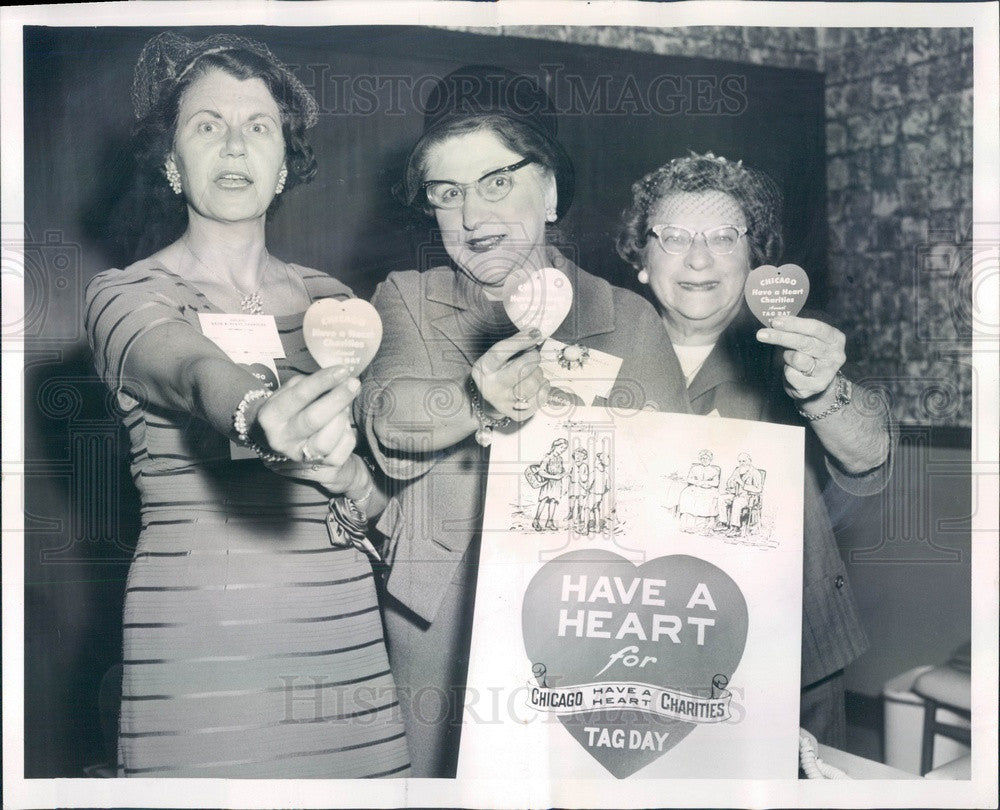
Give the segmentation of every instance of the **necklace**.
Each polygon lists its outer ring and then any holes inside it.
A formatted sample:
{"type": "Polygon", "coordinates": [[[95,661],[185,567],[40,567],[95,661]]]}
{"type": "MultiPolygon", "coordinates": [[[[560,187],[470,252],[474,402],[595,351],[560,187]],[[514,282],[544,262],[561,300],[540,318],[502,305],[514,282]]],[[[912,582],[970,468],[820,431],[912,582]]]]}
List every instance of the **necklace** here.
{"type": "Polygon", "coordinates": [[[248,295],[241,296],[240,307],[241,311],[247,314],[261,314],[263,310],[263,300],[258,289],[248,295]]]}
{"type": "MultiPolygon", "coordinates": [[[[239,304],[240,311],[245,314],[263,314],[263,299],[260,292],[263,285],[264,279],[262,274],[260,282],[252,292],[246,293],[230,278],[231,284],[241,296],[239,304]]],[[[195,252],[190,245],[186,235],[182,239],[186,249],[199,265],[210,272],[212,271],[207,265],[195,252]]],[[[270,254],[265,250],[265,273],[270,260],[270,254]]]]}

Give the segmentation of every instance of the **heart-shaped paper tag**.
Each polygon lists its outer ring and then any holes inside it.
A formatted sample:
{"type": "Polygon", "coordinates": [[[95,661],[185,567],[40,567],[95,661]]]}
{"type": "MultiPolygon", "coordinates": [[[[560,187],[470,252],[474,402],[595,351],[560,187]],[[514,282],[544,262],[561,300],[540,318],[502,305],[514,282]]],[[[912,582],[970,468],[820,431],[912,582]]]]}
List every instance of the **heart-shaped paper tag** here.
{"type": "Polygon", "coordinates": [[[572,286],[566,275],[556,268],[546,267],[537,270],[519,269],[511,272],[505,281],[502,294],[505,311],[512,322],[520,330],[536,328],[545,339],[552,335],[564,321],[572,306],[573,294],[572,286]]]}
{"type": "Polygon", "coordinates": [[[744,294],[749,307],[754,314],[764,325],[769,327],[773,319],[780,316],[795,316],[801,311],[807,299],[810,287],[808,276],[802,268],[794,264],[786,264],[779,267],[771,265],[763,265],[751,271],[748,275],[745,283],[744,294]]]}
{"type": "Polygon", "coordinates": [[[306,346],[319,366],[324,368],[336,365],[344,365],[352,376],[357,376],[365,369],[377,352],[382,338],[382,324],[380,316],[372,305],[361,299],[340,300],[327,298],[315,301],[306,312],[303,318],[303,329],[306,346]]]}
{"type": "Polygon", "coordinates": [[[555,712],[566,729],[589,754],[618,779],[632,775],[683,741],[698,725],[719,723],[730,718],[727,685],[742,657],[748,630],[747,602],[738,586],[724,571],[702,559],[687,555],[657,557],[637,567],[617,554],[599,549],[573,551],[547,562],[531,579],[523,600],[522,627],[524,642],[538,688],[529,689],[533,706],[555,712]]]}

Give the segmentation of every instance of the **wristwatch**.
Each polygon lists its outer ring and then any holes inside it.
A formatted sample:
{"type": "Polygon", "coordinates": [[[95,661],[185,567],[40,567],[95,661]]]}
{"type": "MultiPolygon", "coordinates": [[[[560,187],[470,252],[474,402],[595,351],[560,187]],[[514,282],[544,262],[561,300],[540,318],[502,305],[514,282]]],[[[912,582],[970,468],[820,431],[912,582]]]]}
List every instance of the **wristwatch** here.
{"type": "Polygon", "coordinates": [[[839,370],[835,377],[836,385],[834,402],[823,411],[817,414],[811,414],[806,412],[799,408],[799,414],[808,421],[818,421],[842,409],[852,401],[852,384],[839,370]]]}

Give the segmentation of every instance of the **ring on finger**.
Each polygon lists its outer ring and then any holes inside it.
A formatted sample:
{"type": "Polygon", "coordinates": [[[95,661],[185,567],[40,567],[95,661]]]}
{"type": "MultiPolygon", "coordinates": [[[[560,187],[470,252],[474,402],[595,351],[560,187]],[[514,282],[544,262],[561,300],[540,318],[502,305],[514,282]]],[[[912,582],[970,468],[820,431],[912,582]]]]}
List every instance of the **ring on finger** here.
{"type": "Polygon", "coordinates": [[[817,364],[817,358],[810,356],[812,363],[809,369],[802,372],[805,376],[812,376],[816,370],[817,364]]]}
{"type": "Polygon", "coordinates": [[[309,449],[308,442],[304,442],[301,449],[302,458],[304,462],[310,463],[319,461],[322,457],[309,449]]]}
{"type": "Polygon", "coordinates": [[[518,396],[513,400],[512,406],[513,410],[518,411],[522,411],[527,410],[530,406],[530,402],[527,398],[522,396],[518,396]]]}

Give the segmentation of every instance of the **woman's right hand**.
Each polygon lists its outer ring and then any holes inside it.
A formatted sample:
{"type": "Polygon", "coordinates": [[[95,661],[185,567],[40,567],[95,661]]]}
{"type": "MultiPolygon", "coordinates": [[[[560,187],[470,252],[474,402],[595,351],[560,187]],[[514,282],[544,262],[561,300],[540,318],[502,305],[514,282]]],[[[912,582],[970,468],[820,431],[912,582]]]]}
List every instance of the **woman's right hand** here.
{"type": "Polygon", "coordinates": [[[356,443],[356,434],[351,423],[351,405],[360,387],[357,378],[350,378],[345,368],[336,366],[291,378],[259,406],[251,422],[250,439],[263,438],[263,446],[291,460],[340,467],[350,458],[356,443]]]}
{"type": "Polygon", "coordinates": [[[546,400],[550,385],[540,366],[541,357],[538,348],[541,336],[537,328],[521,332],[497,343],[481,356],[472,367],[471,375],[484,401],[499,413],[516,421],[524,421],[531,417],[546,400]]]}

